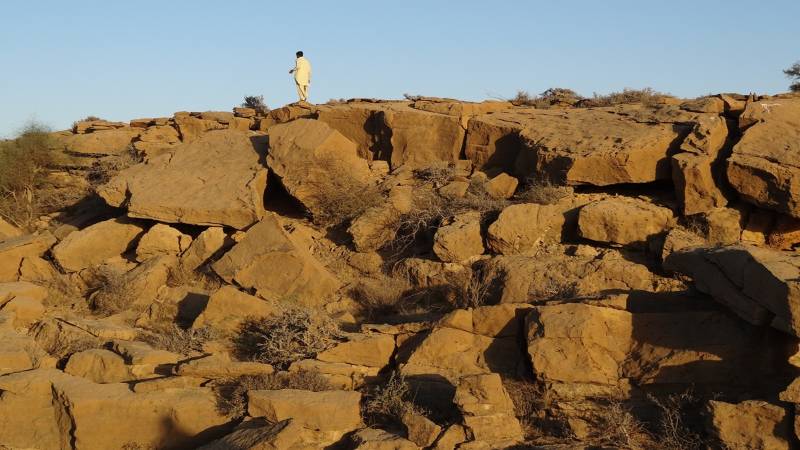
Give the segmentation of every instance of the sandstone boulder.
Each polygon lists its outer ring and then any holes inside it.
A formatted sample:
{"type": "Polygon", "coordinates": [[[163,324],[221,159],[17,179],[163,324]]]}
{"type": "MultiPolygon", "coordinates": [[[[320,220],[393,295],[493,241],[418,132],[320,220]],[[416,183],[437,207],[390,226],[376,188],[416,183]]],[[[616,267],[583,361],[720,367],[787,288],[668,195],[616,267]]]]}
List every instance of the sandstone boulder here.
{"type": "Polygon", "coordinates": [[[412,412],[407,412],[400,418],[407,431],[408,439],[423,448],[428,448],[434,443],[441,432],[441,427],[420,413],[412,412]]]}
{"type": "Polygon", "coordinates": [[[351,235],[355,249],[360,252],[368,252],[377,250],[389,244],[395,237],[397,232],[400,214],[398,210],[391,204],[386,204],[369,208],[352,222],[348,228],[348,233],[351,235]]]}
{"type": "Polygon", "coordinates": [[[211,227],[200,233],[197,238],[193,240],[188,249],[181,255],[180,262],[182,266],[190,270],[195,270],[207,262],[225,247],[229,240],[227,235],[221,227],[211,227]]]}
{"type": "Polygon", "coordinates": [[[330,208],[330,196],[342,191],[347,192],[357,192],[372,183],[372,177],[367,160],[357,156],[357,145],[323,122],[306,119],[299,119],[289,123],[278,125],[270,129],[270,150],[267,159],[268,166],[281,180],[283,185],[290,194],[297,199],[313,214],[320,214],[325,207],[330,208]]]}
{"type": "Polygon", "coordinates": [[[90,226],[84,229],[70,234],[53,248],[52,253],[54,259],[65,271],[76,272],[97,265],[110,258],[122,255],[132,248],[138,238],[144,231],[143,226],[136,222],[122,218],[117,218],[104,221],[90,226]]]}
{"type": "Polygon", "coordinates": [[[515,415],[513,403],[498,374],[465,376],[461,379],[456,390],[454,402],[459,408],[464,418],[464,425],[472,441],[483,442],[494,448],[505,448],[523,441],[523,433],[522,428],[515,415]]]}
{"type": "Polygon", "coordinates": [[[55,237],[48,232],[36,235],[27,235],[0,240],[0,282],[17,281],[22,263],[25,258],[36,258],[44,255],[56,242],[55,237]]]}
{"type": "Polygon", "coordinates": [[[248,391],[248,414],[252,417],[264,417],[268,420],[274,422],[291,419],[303,427],[324,433],[326,443],[331,444],[339,440],[345,434],[355,430],[362,426],[360,411],[361,394],[353,391],[329,391],[315,392],[290,389],[267,391],[248,391]]]}
{"type": "Polygon", "coordinates": [[[519,183],[518,179],[507,174],[502,173],[488,180],[485,185],[485,189],[490,196],[499,199],[508,199],[513,196],[519,183]]]}
{"type": "Polygon", "coordinates": [[[162,255],[167,255],[178,256],[188,249],[192,241],[192,237],[164,224],[156,224],[143,234],[139,241],[136,250],[136,257],[137,261],[142,262],[152,257],[162,255]]]}
{"type": "Polygon", "coordinates": [[[434,236],[433,252],[444,262],[462,262],[484,253],[483,239],[481,233],[481,218],[478,212],[468,212],[455,217],[438,228],[434,236]]]}
{"type": "Polygon", "coordinates": [[[132,378],[123,358],[117,354],[108,350],[100,349],[90,349],[71,355],[64,369],[65,373],[76,376],[86,378],[96,383],[118,383],[128,381],[132,378]]]}
{"type": "Polygon", "coordinates": [[[673,214],[671,210],[642,200],[623,197],[617,197],[593,202],[583,207],[580,211],[578,221],[578,226],[581,236],[594,241],[625,245],[646,242],[650,237],[668,230],[673,223],[673,214]]]}
{"type": "Polygon", "coordinates": [[[709,401],[708,410],[709,429],[712,435],[723,448],[738,449],[789,449],[793,440],[791,420],[791,415],[785,408],[765,402],[756,400],[752,400],[734,404],[718,401],[709,401]]]}
{"type": "Polygon", "coordinates": [[[233,379],[242,376],[251,375],[255,376],[272,374],[274,370],[271,365],[256,362],[242,361],[233,361],[225,355],[212,355],[190,360],[178,365],[175,370],[176,374],[181,376],[211,379],[233,379]]]}
{"type": "Polygon", "coordinates": [[[457,161],[464,142],[465,131],[460,122],[460,118],[448,115],[416,110],[404,104],[395,104],[380,112],[383,123],[390,131],[391,156],[390,161],[393,168],[403,165],[420,166],[440,161],[457,161]]]}
{"type": "Polygon", "coordinates": [[[63,144],[66,151],[73,153],[84,155],[117,155],[127,151],[133,139],[140,135],[142,130],[137,128],[120,128],[118,129],[97,131],[84,134],[77,134],[70,136],[60,137],[59,139],[63,144]]]}
{"type": "Polygon", "coordinates": [[[192,142],[177,146],[170,152],[122,171],[108,183],[100,188],[99,193],[109,205],[127,208],[129,217],[148,218],[164,222],[214,226],[222,225],[242,229],[259,220],[264,214],[263,198],[267,180],[267,171],[262,164],[266,149],[266,138],[254,136],[247,132],[228,130],[207,133],[192,142]]]}
{"type": "Polygon", "coordinates": [[[474,163],[477,168],[497,168],[510,169],[514,167],[515,162],[522,147],[522,142],[518,133],[527,125],[531,123],[536,111],[532,109],[517,109],[476,116],[471,118],[468,123],[465,150],[466,156],[474,163]]]}
{"type": "Polygon", "coordinates": [[[223,286],[210,296],[205,307],[192,324],[192,328],[210,327],[225,334],[233,334],[238,330],[242,322],[246,319],[267,317],[275,313],[275,305],[257,297],[249,295],[231,286],[223,286]]]}
{"type": "Polygon", "coordinates": [[[800,217],[800,184],[797,180],[800,175],[800,128],[797,124],[800,120],[800,99],[780,98],[749,103],[740,120],[740,125],[749,126],[728,159],[727,176],[732,187],[747,201],[762,207],[785,213],[795,217],[800,217]]]}
{"type": "Polygon", "coordinates": [[[418,450],[421,448],[413,442],[398,435],[390,433],[384,430],[377,428],[365,428],[355,433],[352,438],[356,446],[354,448],[357,450],[418,450]]]}
{"type": "Polygon", "coordinates": [[[133,143],[134,148],[146,157],[151,158],[170,149],[174,146],[180,143],[180,139],[178,131],[173,126],[153,126],[148,128],[138,136],[138,140],[133,143]]]}
{"type": "Polygon", "coordinates": [[[568,206],[558,205],[543,205],[528,203],[508,206],[502,210],[496,221],[491,224],[488,229],[487,242],[489,248],[494,252],[505,255],[524,254],[533,253],[541,242],[560,242],[564,231],[568,206]]]}
{"type": "Polygon", "coordinates": [[[382,368],[386,367],[389,363],[395,349],[395,340],[393,336],[382,334],[365,335],[361,334],[350,334],[348,340],[318,354],[315,358],[323,362],[342,363],[371,367],[382,368]]]}
{"type": "Polygon", "coordinates": [[[218,130],[226,128],[226,126],[215,120],[209,120],[191,116],[185,113],[184,114],[176,113],[174,116],[174,121],[183,143],[189,143],[199,139],[204,136],[205,133],[212,130],[218,130]]]}
{"type": "Polygon", "coordinates": [[[277,215],[268,214],[263,220],[248,230],[243,239],[211,266],[215,272],[228,282],[234,281],[242,287],[256,289],[259,296],[269,299],[293,298],[294,300],[307,305],[319,305],[328,301],[341,284],[308,250],[295,244],[283,228],[277,215]]]}

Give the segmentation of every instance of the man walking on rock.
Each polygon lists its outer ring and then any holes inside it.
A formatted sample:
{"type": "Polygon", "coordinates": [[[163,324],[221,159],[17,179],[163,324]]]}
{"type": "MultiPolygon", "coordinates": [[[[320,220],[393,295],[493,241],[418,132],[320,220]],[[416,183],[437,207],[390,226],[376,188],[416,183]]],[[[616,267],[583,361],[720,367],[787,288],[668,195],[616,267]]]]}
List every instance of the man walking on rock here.
{"type": "Polygon", "coordinates": [[[308,87],[311,81],[311,66],[309,61],[304,56],[302,51],[298,51],[296,54],[296,64],[294,68],[288,72],[295,75],[294,77],[300,102],[306,102],[308,98],[308,87]]]}

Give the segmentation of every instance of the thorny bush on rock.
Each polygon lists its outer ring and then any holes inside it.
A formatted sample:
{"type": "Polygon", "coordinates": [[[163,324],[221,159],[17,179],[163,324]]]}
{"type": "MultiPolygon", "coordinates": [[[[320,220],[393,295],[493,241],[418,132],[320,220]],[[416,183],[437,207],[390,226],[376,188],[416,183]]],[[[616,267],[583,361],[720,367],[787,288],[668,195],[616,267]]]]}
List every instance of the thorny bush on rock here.
{"type": "Polygon", "coordinates": [[[239,357],[243,359],[270,364],[277,368],[284,370],[293,362],[313,357],[343,340],[343,335],[337,325],[330,317],[319,311],[292,305],[283,307],[282,311],[273,316],[249,319],[242,324],[239,333],[233,340],[239,357]]]}

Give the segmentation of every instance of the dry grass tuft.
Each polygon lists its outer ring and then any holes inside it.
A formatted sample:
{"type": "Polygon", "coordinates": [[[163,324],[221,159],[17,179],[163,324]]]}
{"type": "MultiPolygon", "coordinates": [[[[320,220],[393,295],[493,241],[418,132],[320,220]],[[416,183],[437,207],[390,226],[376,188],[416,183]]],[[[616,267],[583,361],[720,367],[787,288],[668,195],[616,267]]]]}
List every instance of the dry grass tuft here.
{"type": "Polygon", "coordinates": [[[184,329],[175,324],[170,324],[150,330],[142,335],[142,340],[155,348],[169,351],[175,353],[186,355],[196,352],[202,352],[204,344],[217,338],[217,333],[212,329],[207,327],[195,329],[184,329]]]}
{"type": "Polygon", "coordinates": [[[350,292],[351,296],[358,302],[361,315],[368,320],[374,320],[404,312],[405,300],[409,298],[409,293],[412,288],[408,277],[399,273],[374,279],[363,279],[357,282],[350,292]]]}
{"type": "Polygon", "coordinates": [[[218,409],[224,414],[234,417],[241,417],[245,415],[247,407],[247,392],[253,390],[272,390],[293,389],[317,392],[334,389],[325,377],[314,371],[299,371],[297,372],[279,372],[272,374],[242,376],[233,380],[224,380],[216,388],[218,409]]]}
{"type": "Polygon", "coordinates": [[[168,274],[167,285],[171,287],[176,287],[187,286],[201,289],[208,292],[212,292],[222,287],[223,281],[217,275],[210,271],[202,270],[194,270],[179,264],[178,266],[170,268],[168,274]]]}
{"type": "Polygon", "coordinates": [[[402,423],[402,417],[407,413],[423,414],[426,412],[414,404],[414,396],[411,387],[404,377],[394,371],[385,384],[379,385],[366,395],[367,399],[363,406],[363,414],[369,423],[378,423],[397,424],[402,423]]]}
{"type": "Polygon", "coordinates": [[[143,162],[143,157],[139,155],[132,145],[129,145],[126,150],[118,155],[111,156],[103,158],[93,163],[87,174],[87,178],[91,186],[96,188],[106,183],[119,172],[127,168],[143,162]]]}
{"type": "Polygon", "coordinates": [[[292,362],[312,358],[317,354],[335,345],[342,340],[343,336],[336,323],[322,312],[296,306],[288,306],[276,315],[264,318],[250,319],[243,323],[239,332],[234,341],[239,358],[270,364],[284,371],[292,362]]]}

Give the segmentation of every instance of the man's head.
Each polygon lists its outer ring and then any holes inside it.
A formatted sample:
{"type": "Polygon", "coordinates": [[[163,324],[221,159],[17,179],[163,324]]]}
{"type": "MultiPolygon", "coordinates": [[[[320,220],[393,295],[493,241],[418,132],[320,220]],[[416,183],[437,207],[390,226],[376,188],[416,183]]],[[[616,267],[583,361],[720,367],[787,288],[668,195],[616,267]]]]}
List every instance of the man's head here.
{"type": "Polygon", "coordinates": [[[302,51],[297,51],[296,53],[296,57],[303,57],[304,55],[302,51]]]}

